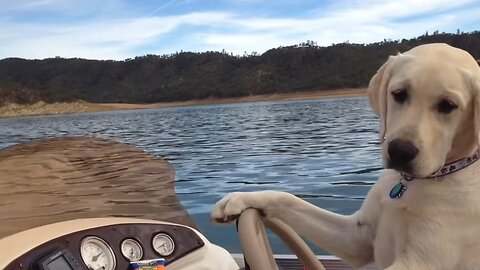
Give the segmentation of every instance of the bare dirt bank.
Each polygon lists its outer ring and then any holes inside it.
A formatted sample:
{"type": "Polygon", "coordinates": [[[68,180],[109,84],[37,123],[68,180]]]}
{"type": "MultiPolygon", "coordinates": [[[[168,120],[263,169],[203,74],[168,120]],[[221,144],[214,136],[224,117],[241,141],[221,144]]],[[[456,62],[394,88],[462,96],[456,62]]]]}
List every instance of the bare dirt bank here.
{"type": "Polygon", "coordinates": [[[350,89],[328,90],[302,92],[281,94],[259,95],[235,98],[213,98],[198,100],[175,102],[167,102],[148,104],[109,103],[92,103],[80,101],[68,103],[56,103],[48,104],[43,102],[39,102],[31,105],[8,104],[0,107],[0,117],[9,117],[39,115],[64,114],[86,112],[110,111],[121,110],[148,109],[200,105],[223,104],[249,102],[272,101],[307,100],[330,98],[360,96],[366,95],[366,88],[359,88],[357,89],[350,89]]]}

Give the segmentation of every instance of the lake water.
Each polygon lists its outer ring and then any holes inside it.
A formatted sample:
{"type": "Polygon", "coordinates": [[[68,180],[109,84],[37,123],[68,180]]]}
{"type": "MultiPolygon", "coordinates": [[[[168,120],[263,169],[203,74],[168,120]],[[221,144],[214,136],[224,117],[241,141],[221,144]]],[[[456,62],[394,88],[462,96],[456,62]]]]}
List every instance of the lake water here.
{"type": "MultiPolygon", "coordinates": [[[[91,135],[133,144],[154,155],[164,157],[176,167],[176,192],[181,202],[196,222],[201,230],[211,241],[236,253],[241,252],[234,227],[216,226],[209,224],[209,213],[213,204],[228,192],[237,191],[252,191],[270,189],[290,192],[316,205],[338,213],[349,214],[356,211],[381,170],[381,159],[378,141],[378,121],[369,107],[367,97],[309,101],[248,103],[225,105],[197,106],[147,110],[88,113],[58,116],[28,117],[0,119],[0,148],[40,138],[79,135],[91,135]]],[[[274,253],[288,253],[286,248],[273,239],[274,253]]],[[[315,248],[315,252],[322,253],[321,249],[315,248]]]]}

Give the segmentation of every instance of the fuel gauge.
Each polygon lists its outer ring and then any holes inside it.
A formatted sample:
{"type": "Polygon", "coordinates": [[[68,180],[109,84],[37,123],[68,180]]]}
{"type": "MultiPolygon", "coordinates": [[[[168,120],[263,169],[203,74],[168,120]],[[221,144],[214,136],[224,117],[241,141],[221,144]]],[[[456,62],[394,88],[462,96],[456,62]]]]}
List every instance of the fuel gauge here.
{"type": "Polygon", "coordinates": [[[159,255],[164,256],[168,256],[172,254],[175,248],[174,242],[172,238],[168,235],[164,233],[159,233],[153,238],[152,243],[154,249],[159,255]]]}
{"type": "Polygon", "coordinates": [[[136,240],[132,239],[125,239],[121,244],[121,249],[122,255],[130,261],[136,261],[141,260],[141,259],[143,255],[143,250],[141,246],[136,240]]]}

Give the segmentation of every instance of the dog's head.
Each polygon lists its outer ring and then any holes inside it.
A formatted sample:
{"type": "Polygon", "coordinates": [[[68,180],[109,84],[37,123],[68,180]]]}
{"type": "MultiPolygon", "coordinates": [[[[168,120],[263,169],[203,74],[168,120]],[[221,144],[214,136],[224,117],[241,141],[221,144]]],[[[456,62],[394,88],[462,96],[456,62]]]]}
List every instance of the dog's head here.
{"type": "Polygon", "coordinates": [[[443,44],[429,44],[416,47],[405,53],[390,57],[372,78],[369,84],[368,93],[373,109],[381,119],[380,138],[383,142],[382,147],[384,163],[386,167],[417,177],[425,177],[441,168],[445,163],[471,154],[480,143],[480,69],[473,57],[465,51],[443,44]]]}

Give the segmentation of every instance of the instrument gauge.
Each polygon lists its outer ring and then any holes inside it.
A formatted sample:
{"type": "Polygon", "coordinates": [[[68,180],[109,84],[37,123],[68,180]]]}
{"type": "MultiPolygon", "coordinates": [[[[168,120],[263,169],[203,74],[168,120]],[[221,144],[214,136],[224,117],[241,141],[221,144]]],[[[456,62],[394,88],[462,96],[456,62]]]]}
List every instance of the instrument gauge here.
{"type": "Polygon", "coordinates": [[[121,249],[122,255],[130,261],[136,261],[141,260],[141,259],[143,255],[143,250],[140,244],[136,240],[132,239],[125,239],[121,244],[121,249]]]}
{"type": "Polygon", "coordinates": [[[102,269],[103,270],[115,270],[116,265],[116,261],[115,256],[110,246],[102,239],[98,237],[94,236],[90,236],[83,239],[80,246],[80,253],[83,261],[88,268],[94,270],[102,269]]]}
{"type": "Polygon", "coordinates": [[[159,233],[153,238],[152,243],[154,249],[159,255],[164,256],[168,256],[174,252],[175,247],[173,239],[167,234],[163,233],[159,233]]]}

